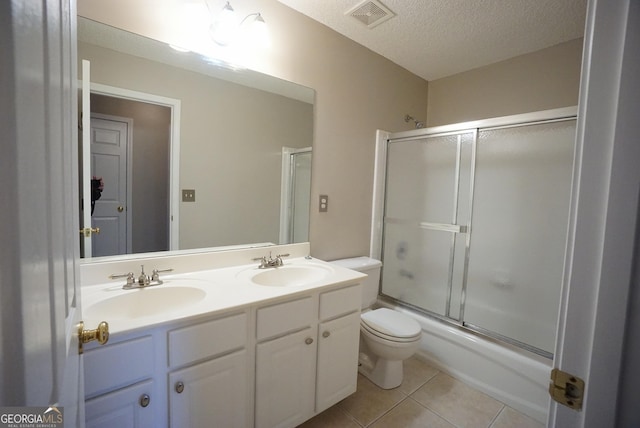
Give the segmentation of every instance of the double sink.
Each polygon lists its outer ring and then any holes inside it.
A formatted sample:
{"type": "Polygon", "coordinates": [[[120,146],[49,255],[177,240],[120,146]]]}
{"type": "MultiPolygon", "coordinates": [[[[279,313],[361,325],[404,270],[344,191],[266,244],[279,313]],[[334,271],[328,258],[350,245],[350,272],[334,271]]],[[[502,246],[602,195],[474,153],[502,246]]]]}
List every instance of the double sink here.
{"type": "Polygon", "coordinates": [[[82,288],[83,316],[91,323],[106,320],[111,326],[112,333],[212,311],[228,309],[255,302],[341,281],[343,276],[352,272],[315,259],[298,258],[289,260],[283,265],[278,267],[260,268],[254,265],[248,265],[188,273],[163,276],[163,284],[139,288],[124,290],[119,282],[114,282],[82,288]]]}

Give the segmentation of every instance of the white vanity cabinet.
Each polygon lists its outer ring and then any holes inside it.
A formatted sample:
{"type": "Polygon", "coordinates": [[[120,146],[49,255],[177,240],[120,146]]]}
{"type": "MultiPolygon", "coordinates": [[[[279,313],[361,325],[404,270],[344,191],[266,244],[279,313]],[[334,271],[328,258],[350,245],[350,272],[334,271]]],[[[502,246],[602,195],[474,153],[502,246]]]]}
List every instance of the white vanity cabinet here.
{"type": "Polygon", "coordinates": [[[316,389],[316,399],[315,412],[320,413],[356,391],[357,387],[357,371],[359,348],[361,293],[361,285],[355,285],[320,294],[320,321],[318,328],[317,378],[316,389]]]}
{"type": "Polygon", "coordinates": [[[303,422],[314,414],[317,340],[316,341],[317,309],[317,300],[310,297],[304,298],[257,309],[256,382],[255,393],[256,408],[255,428],[272,427],[293,427],[303,422]]]}
{"type": "Polygon", "coordinates": [[[278,288],[271,295],[263,289],[254,290],[267,297],[257,298],[250,294],[253,290],[240,287],[229,291],[250,296],[236,305],[219,305],[215,310],[173,320],[164,320],[113,333],[106,345],[87,344],[84,355],[86,426],[92,428],[128,427],[132,428],[269,427],[295,427],[356,391],[359,336],[361,286],[356,283],[360,278],[349,275],[340,282],[297,291],[278,288]]]}
{"type": "Polygon", "coordinates": [[[159,394],[153,379],[155,372],[155,361],[154,356],[157,350],[152,335],[145,334],[139,337],[124,337],[104,347],[88,346],[84,354],[85,382],[85,395],[87,399],[85,404],[86,426],[92,428],[129,427],[134,428],[153,428],[162,423],[157,417],[164,407],[161,393],[159,394]]]}
{"type": "Polygon", "coordinates": [[[249,367],[247,354],[247,313],[241,313],[177,329],[168,332],[169,367],[187,367],[171,371],[168,376],[169,400],[169,426],[174,428],[225,427],[250,427],[251,415],[249,401],[249,367]]]}
{"type": "Polygon", "coordinates": [[[360,285],[352,285],[316,295],[257,309],[256,380],[256,428],[294,427],[331,406],[356,391],[361,297],[360,285]]]}

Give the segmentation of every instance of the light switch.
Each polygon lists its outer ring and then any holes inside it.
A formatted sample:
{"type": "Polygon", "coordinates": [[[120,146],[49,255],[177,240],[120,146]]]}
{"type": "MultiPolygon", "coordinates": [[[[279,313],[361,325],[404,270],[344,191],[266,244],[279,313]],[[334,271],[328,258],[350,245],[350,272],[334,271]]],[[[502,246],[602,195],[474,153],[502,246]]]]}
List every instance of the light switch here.
{"type": "Polygon", "coordinates": [[[328,210],[328,195],[320,195],[319,198],[319,212],[327,212],[328,210]]]}
{"type": "Polygon", "coordinates": [[[182,202],[195,202],[195,189],[183,189],[182,192],[182,202]]]}

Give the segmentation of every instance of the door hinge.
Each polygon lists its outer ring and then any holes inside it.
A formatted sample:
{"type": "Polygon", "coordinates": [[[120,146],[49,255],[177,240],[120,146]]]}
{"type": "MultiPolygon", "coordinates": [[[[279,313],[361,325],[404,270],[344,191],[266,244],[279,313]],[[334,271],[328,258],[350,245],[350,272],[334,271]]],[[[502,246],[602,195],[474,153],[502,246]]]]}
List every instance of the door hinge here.
{"type": "Polygon", "coordinates": [[[549,386],[549,392],[552,398],[559,403],[575,410],[581,410],[585,388],[585,382],[578,377],[560,370],[559,368],[554,368],[551,373],[551,382],[549,386]]]}

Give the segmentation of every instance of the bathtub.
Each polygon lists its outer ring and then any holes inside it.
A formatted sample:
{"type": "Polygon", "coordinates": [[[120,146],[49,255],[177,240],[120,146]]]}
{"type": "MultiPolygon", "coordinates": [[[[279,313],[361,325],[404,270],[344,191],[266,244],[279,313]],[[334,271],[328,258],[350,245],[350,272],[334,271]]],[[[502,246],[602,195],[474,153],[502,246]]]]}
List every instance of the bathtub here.
{"type": "Polygon", "coordinates": [[[423,335],[417,356],[438,369],[542,423],[546,424],[549,404],[548,384],[552,367],[552,360],[443,322],[423,315],[409,309],[397,306],[385,301],[379,301],[379,306],[389,307],[406,314],[417,320],[422,327],[423,335]]]}

